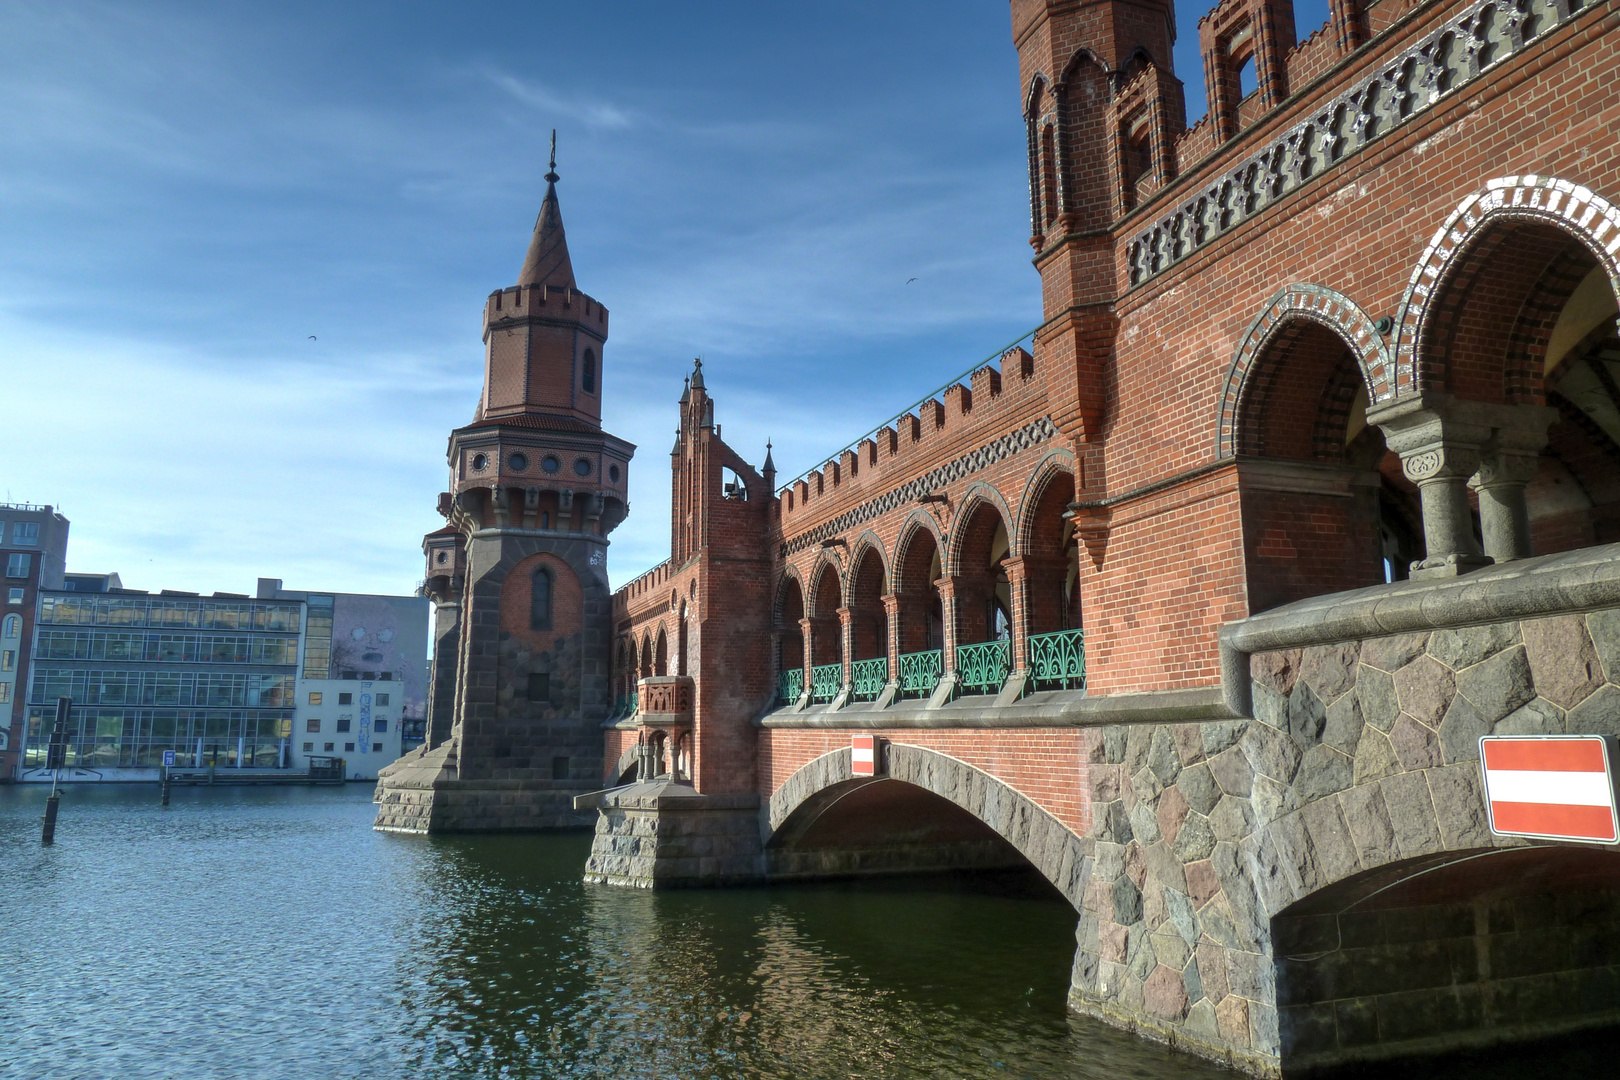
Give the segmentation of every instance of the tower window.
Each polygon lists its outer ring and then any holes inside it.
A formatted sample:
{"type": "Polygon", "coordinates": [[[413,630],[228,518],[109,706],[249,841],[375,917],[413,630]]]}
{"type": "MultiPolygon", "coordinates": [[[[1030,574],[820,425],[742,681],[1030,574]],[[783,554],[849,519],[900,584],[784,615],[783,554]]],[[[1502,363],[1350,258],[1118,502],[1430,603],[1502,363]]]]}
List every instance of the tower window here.
{"type": "Polygon", "coordinates": [[[535,672],[528,675],[527,697],[529,701],[543,703],[550,702],[550,692],[549,673],[543,673],[535,672]]]}
{"type": "Polygon", "coordinates": [[[576,474],[582,477],[587,477],[592,473],[593,469],[592,463],[588,458],[580,457],[574,462],[574,470],[576,474]]]}
{"type": "Polygon", "coordinates": [[[582,368],[582,388],[585,393],[596,394],[597,372],[596,357],[592,348],[586,348],[583,353],[582,368]]]}
{"type": "Polygon", "coordinates": [[[553,582],[551,573],[546,567],[540,567],[534,571],[531,584],[531,602],[530,621],[532,630],[551,630],[553,625],[552,608],[552,588],[553,582]]]}

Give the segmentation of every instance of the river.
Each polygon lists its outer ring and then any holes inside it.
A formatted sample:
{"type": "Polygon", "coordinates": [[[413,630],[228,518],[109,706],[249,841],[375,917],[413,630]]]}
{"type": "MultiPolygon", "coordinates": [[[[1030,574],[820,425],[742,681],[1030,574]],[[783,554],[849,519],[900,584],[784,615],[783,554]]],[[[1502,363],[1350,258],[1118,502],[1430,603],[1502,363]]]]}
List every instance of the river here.
{"type": "MultiPolygon", "coordinates": [[[[743,1080],[995,1077],[1089,1080],[1233,1078],[1234,1074],[1065,1013],[1075,915],[1040,883],[1014,877],[909,879],[656,894],[581,884],[588,835],[416,838],[373,833],[370,788],[176,789],[166,810],[151,785],[66,788],[55,846],[38,844],[43,788],[0,787],[0,1077],[125,1080],[211,1078],[631,1078],[743,1080]]],[[[1533,1075],[1605,1075],[1602,1041],[1571,1040],[1525,1052],[1375,1075],[1482,1078],[1533,1075]]]]}

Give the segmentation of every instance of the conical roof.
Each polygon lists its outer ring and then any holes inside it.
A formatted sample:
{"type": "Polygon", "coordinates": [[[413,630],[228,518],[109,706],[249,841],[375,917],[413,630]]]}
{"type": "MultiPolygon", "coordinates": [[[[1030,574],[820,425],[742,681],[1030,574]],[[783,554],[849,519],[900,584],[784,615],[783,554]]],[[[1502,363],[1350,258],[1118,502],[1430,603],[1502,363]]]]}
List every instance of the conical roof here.
{"type": "Polygon", "coordinates": [[[559,178],[555,170],[555,132],[553,132],[551,161],[545,178],[548,185],[517,284],[524,287],[546,285],[561,288],[574,288],[575,283],[555,186],[559,178]]]}

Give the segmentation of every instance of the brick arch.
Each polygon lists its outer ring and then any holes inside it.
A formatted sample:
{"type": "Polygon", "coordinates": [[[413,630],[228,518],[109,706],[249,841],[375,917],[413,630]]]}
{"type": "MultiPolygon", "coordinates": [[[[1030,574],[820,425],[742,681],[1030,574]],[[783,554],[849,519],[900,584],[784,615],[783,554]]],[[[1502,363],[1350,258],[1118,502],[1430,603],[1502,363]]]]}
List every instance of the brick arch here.
{"type": "Polygon", "coordinates": [[[1034,527],[1034,514],[1047,488],[1058,475],[1075,476],[1075,460],[1072,451],[1055,449],[1047,452],[1032,471],[1020,497],[1015,537],[1013,527],[1009,525],[1009,538],[1019,554],[1027,553],[1034,527]]]}
{"type": "MultiPolygon", "coordinates": [[[[946,754],[917,745],[890,742],[884,749],[888,778],[920,788],[953,803],[989,827],[1011,845],[1078,910],[1082,908],[1090,861],[1080,838],[1035,801],[993,775],[946,754]]],[[[817,757],[800,768],[771,794],[764,817],[766,847],[785,841],[795,829],[794,814],[817,815],[853,788],[870,781],[853,777],[850,749],[846,747],[817,757]]]]}
{"type": "Polygon", "coordinates": [[[844,585],[844,569],[836,553],[829,549],[824,549],[809,574],[810,589],[804,593],[805,615],[810,618],[836,617],[836,612],[823,611],[818,607],[817,597],[825,574],[831,573],[838,586],[841,606],[845,594],[844,585]]]}
{"type": "Polygon", "coordinates": [[[883,591],[888,592],[892,586],[893,565],[890,563],[887,552],[880,538],[872,530],[864,530],[851,547],[848,565],[844,569],[843,592],[846,599],[850,596],[855,585],[855,579],[868,550],[875,550],[883,568],[883,591]]]}
{"type": "Polygon", "coordinates": [[[1432,238],[1414,268],[1397,311],[1393,378],[1383,392],[1374,396],[1374,402],[1421,389],[1442,376],[1433,358],[1425,355],[1424,343],[1430,338],[1437,308],[1433,301],[1444,294],[1468,254],[1488,231],[1505,222],[1518,221],[1544,224],[1562,230],[1583,243],[1609,276],[1611,286],[1620,296],[1620,209],[1585,187],[1563,179],[1530,174],[1493,179],[1462,201],[1432,238]]]}
{"type": "Polygon", "coordinates": [[[1241,439],[1240,412],[1258,362],[1268,349],[1308,323],[1323,326],[1340,338],[1356,359],[1371,403],[1393,397],[1394,355],[1372,320],[1353,300],[1330,288],[1302,282],[1285,287],[1268,302],[1241,339],[1230,364],[1220,398],[1215,454],[1217,461],[1237,456],[1241,439]]]}
{"type": "Polygon", "coordinates": [[[1003,496],[992,486],[981,481],[970,484],[963,496],[942,554],[942,567],[947,576],[961,573],[962,548],[975,515],[981,506],[988,505],[997,510],[1008,533],[1010,557],[1015,557],[1023,553],[1020,547],[1015,547],[1014,529],[1017,523],[1003,496]]]}
{"type": "MultiPolygon", "coordinates": [[[[945,537],[937,521],[932,515],[921,509],[914,509],[901,524],[897,535],[891,573],[898,574],[905,563],[912,544],[920,531],[928,531],[943,559],[945,548],[945,537]]],[[[891,585],[898,589],[898,581],[892,581],[891,585]]]]}
{"type": "Polygon", "coordinates": [[[801,615],[804,607],[806,592],[804,582],[796,567],[787,564],[784,568],[782,579],[778,582],[773,599],[772,612],[773,625],[780,625],[783,614],[783,605],[787,596],[787,589],[790,582],[799,588],[801,615]]]}
{"type": "Polygon", "coordinates": [[[1031,123],[1039,122],[1040,117],[1036,115],[1036,103],[1042,96],[1055,102],[1053,87],[1051,80],[1041,71],[1037,71],[1031,76],[1024,99],[1024,118],[1031,123]]]}

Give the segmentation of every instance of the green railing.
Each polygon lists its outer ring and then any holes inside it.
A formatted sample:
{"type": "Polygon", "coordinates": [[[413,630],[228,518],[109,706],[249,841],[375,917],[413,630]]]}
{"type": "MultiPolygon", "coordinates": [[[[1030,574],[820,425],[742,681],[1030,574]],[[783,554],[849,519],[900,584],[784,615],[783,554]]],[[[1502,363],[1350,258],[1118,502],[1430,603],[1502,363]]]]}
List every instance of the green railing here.
{"type": "Polygon", "coordinates": [[[932,693],[943,674],[943,651],[938,649],[899,655],[900,677],[900,690],[903,695],[928,695],[932,693]]]}
{"type": "Polygon", "coordinates": [[[779,703],[789,704],[797,701],[802,696],[804,680],[804,673],[801,666],[781,671],[779,675],[777,695],[779,703]]]}
{"type": "Polygon", "coordinates": [[[852,667],[852,695],[855,700],[874,700],[881,694],[888,680],[889,671],[887,657],[879,657],[853,662],[852,667]]]}
{"type": "Polygon", "coordinates": [[[811,703],[822,703],[831,702],[838,692],[842,683],[842,663],[835,663],[811,667],[811,703]]]}
{"type": "Polygon", "coordinates": [[[1031,677],[1036,689],[1080,689],[1085,687],[1085,663],[1083,629],[1072,629],[1032,636],[1028,640],[1028,659],[1031,677]]]}
{"type": "Polygon", "coordinates": [[[964,693],[989,694],[999,692],[1009,673],[1011,652],[1009,640],[1000,640],[988,642],[957,646],[957,672],[958,684],[964,693]]]}

